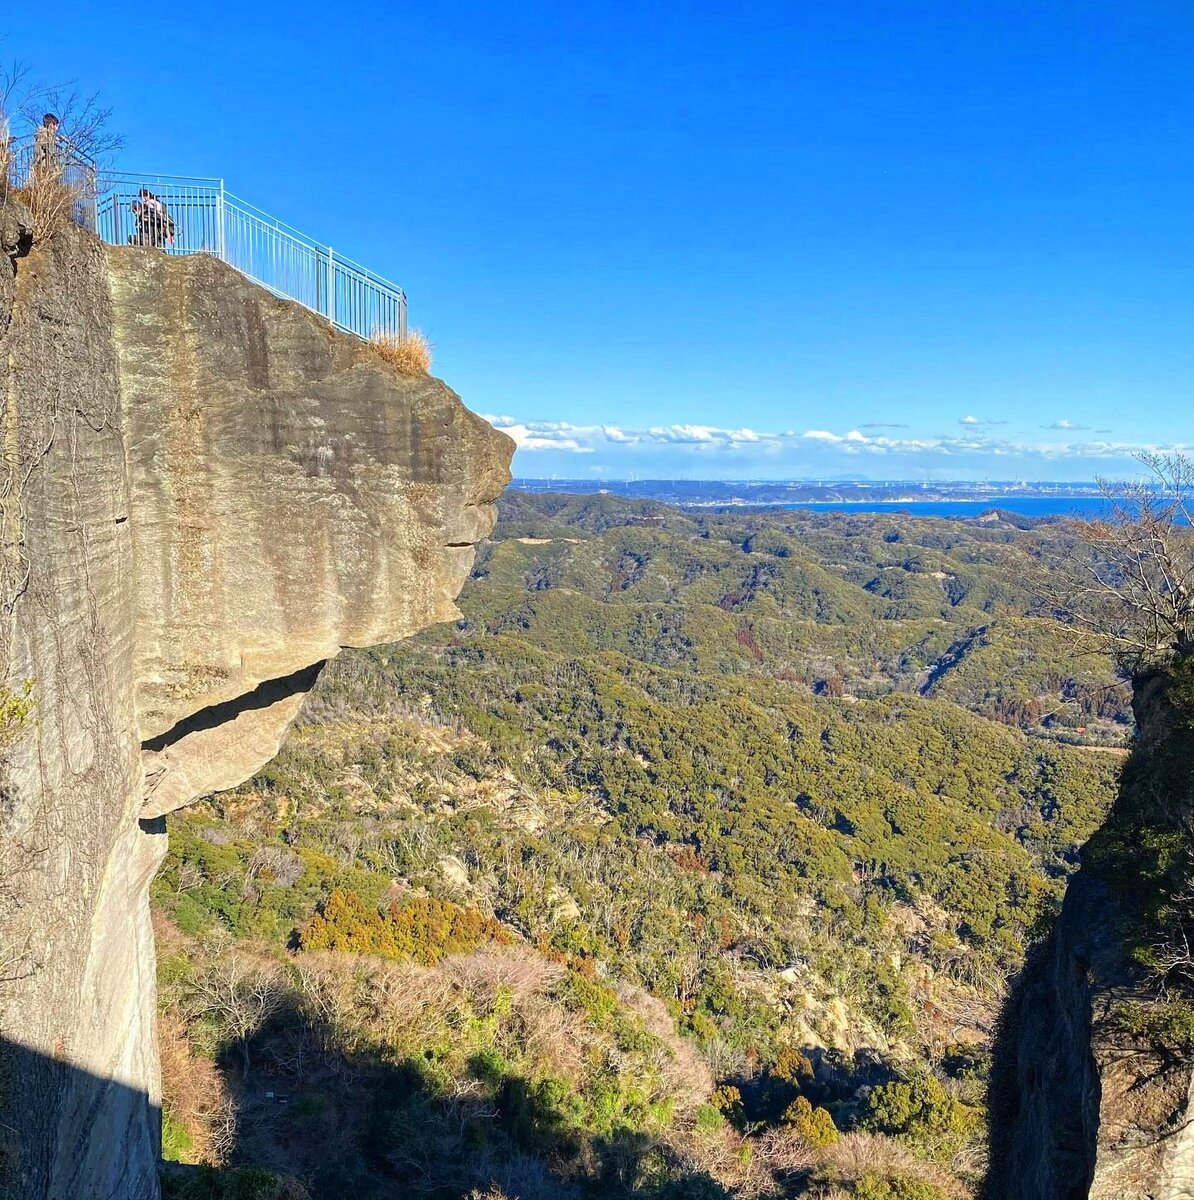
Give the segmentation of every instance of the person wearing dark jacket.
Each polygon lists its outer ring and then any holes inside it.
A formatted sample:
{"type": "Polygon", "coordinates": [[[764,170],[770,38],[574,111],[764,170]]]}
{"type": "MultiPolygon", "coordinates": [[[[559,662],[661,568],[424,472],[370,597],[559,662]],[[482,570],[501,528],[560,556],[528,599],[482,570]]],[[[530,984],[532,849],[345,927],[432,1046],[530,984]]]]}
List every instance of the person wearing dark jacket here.
{"type": "Polygon", "coordinates": [[[174,235],[174,226],[163,201],[148,189],[143,187],[131,207],[136,219],[137,227],[136,233],[129,239],[132,244],[162,248],[168,243],[173,243],[174,235]]]}

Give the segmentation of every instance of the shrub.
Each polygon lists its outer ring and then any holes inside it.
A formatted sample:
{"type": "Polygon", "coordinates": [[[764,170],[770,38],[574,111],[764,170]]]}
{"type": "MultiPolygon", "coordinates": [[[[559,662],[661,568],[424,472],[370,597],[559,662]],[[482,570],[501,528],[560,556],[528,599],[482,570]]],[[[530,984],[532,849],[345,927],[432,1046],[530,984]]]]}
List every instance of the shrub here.
{"type": "Polygon", "coordinates": [[[697,1109],[695,1117],[695,1129],[700,1133],[711,1133],[718,1132],[726,1126],[726,1120],[721,1110],[712,1104],[704,1104],[697,1109]]]}
{"type": "Polygon", "coordinates": [[[301,933],[301,944],[305,950],[342,950],[355,953],[377,953],[396,959],[412,959],[425,965],[434,965],[448,955],[471,953],[487,943],[510,945],[516,940],[500,922],[478,911],[426,896],[418,896],[392,904],[384,916],[368,906],[356,893],[336,889],[329,896],[322,913],[316,914],[301,933]]]}
{"type": "Polygon", "coordinates": [[[255,1167],[249,1166],[222,1170],[204,1167],[184,1176],[167,1169],[162,1172],[162,1200],[310,1200],[308,1191],[297,1180],[255,1167]]]}
{"type": "Polygon", "coordinates": [[[381,358],[400,372],[406,374],[429,374],[432,362],[432,350],[430,342],[420,330],[411,330],[404,336],[387,333],[375,334],[370,343],[381,358]]]}
{"type": "Polygon", "coordinates": [[[814,1078],[814,1070],[810,1059],[802,1051],[786,1045],[780,1051],[769,1072],[777,1078],[800,1087],[814,1078]]]}
{"type": "Polygon", "coordinates": [[[877,1086],[869,1096],[862,1123],[865,1128],[897,1138],[913,1148],[934,1158],[948,1159],[981,1130],[981,1111],[952,1098],[936,1078],[927,1074],[917,1074],[906,1080],[897,1080],[877,1086]]]}
{"type": "MultiPolygon", "coordinates": [[[[213,1125],[225,1102],[225,1085],[215,1063],[196,1054],[185,1024],[177,1012],[165,1011],[159,1015],[158,1039],[163,1101],[162,1112],[163,1158],[185,1163],[212,1161],[219,1157],[213,1125]]],[[[189,977],[175,969],[167,972],[163,969],[159,968],[163,998],[172,1001],[186,988],[189,977]]]]}
{"type": "Polygon", "coordinates": [[[843,1135],[838,1142],[820,1152],[820,1160],[810,1180],[817,1195],[828,1193],[836,1197],[854,1197],[863,1200],[941,1200],[958,1194],[956,1185],[947,1172],[932,1164],[921,1161],[898,1143],[888,1138],[862,1133],[843,1135]]]}
{"type": "Polygon", "coordinates": [[[163,1159],[178,1162],[190,1162],[194,1153],[194,1141],[183,1124],[175,1120],[169,1106],[164,1103],[162,1110],[162,1141],[161,1154],[163,1159]]]}
{"type": "Polygon", "coordinates": [[[744,1111],[741,1093],[736,1086],[725,1084],[716,1088],[710,1099],[710,1104],[733,1122],[738,1123],[744,1119],[744,1111]]]}
{"type": "Polygon", "coordinates": [[[831,1145],[838,1140],[839,1135],[830,1113],[824,1108],[814,1107],[806,1097],[798,1096],[783,1113],[783,1121],[791,1127],[793,1132],[812,1148],[821,1148],[831,1145]]]}
{"type": "Polygon", "coordinates": [[[33,712],[34,704],[32,697],[33,684],[30,679],[14,692],[6,687],[0,688],[0,751],[7,748],[26,724],[33,712]]]}
{"type": "Polygon", "coordinates": [[[1194,1008],[1187,1001],[1178,1000],[1148,1004],[1137,1002],[1126,1003],[1114,1011],[1111,1022],[1112,1028],[1134,1039],[1147,1042],[1156,1049],[1179,1055],[1187,1054],[1194,1046],[1194,1008]]]}
{"type": "Polygon", "coordinates": [[[908,1176],[885,1177],[872,1173],[868,1173],[858,1180],[853,1189],[854,1200],[945,1200],[943,1191],[931,1184],[908,1176]]]}

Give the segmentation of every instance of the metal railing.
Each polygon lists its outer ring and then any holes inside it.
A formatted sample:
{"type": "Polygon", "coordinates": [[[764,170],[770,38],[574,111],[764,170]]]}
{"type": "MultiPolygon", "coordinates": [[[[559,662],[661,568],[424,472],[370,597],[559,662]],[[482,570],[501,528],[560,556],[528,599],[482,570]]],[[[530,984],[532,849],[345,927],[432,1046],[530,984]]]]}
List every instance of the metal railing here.
{"type": "MultiPolygon", "coordinates": [[[[407,335],[407,301],[402,289],[359,264],[280,221],[226,190],[223,179],[104,171],[99,173],[78,155],[62,154],[62,172],[85,173],[80,180],[66,180],[80,188],[74,219],[110,244],[155,246],[172,255],[213,254],[277,296],[293,300],[328,319],[339,330],[364,338],[407,335]]],[[[13,145],[9,177],[21,185],[32,181],[35,150],[28,139],[13,145]]]]}

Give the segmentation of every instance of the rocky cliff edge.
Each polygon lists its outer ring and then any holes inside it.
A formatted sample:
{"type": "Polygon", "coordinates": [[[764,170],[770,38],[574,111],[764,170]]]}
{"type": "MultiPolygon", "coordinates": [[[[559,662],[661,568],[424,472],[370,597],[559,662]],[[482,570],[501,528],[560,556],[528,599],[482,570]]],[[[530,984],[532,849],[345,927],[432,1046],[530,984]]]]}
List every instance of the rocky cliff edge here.
{"type": "Polygon", "coordinates": [[[0,210],[0,392],[4,456],[2,564],[4,692],[0,694],[0,821],[0,1032],[8,1043],[3,1076],[8,1116],[0,1116],[0,1186],[19,1196],[152,1198],[157,1195],[158,1116],[153,949],[146,892],[165,848],[163,815],[205,793],[239,784],[272,756],[323,664],[342,648],[396,641],[456,614],[454,600],[471,567],[474,543],[490,531],[513,448],[439,380],[398,374],[370,350],[297,305],[278,300],[214,258],[104,245],[74,228],[32,247],[23,211],[12,203],[0,210]]]}
{"type": "Polygon", "coordinates": [[[1071,883],[1052,933],[1033,952],[1007,1003],[995,1051],[990,1100],[992,1141],[986,1200],[1189,1200],[1194,1196],[1194,966],[1189,939],[1194,930],[1194,662],[1185,659],[1136,682],[1134,702],[1138,734],[1112,814],[1083,850],[1083,865],[1071,883]]]}

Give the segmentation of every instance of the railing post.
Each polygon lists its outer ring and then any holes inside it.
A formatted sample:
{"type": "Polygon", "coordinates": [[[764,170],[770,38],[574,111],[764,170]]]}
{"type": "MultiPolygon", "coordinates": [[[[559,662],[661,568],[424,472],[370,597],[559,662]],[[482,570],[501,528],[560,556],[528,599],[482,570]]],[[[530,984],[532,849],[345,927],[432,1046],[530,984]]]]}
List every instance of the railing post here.
{"type": "Polygon", "coordinates": [[[93,164],[87,167],[87,194],[90,201],[90,208],[91,218],[90,231],[98,235],[99,231],[99,180],[97,171],[93,164]]]}
{"type": "Polygon", "coordinates": [[[221,260],[227,262],[225,222],[225,187],[224,180],[222,177],[219,181],[219,187],[217,201],[217,225],[218,255],[221,260]]]}
{"type": "Polygon", "coordinates": [[[327,278],[328,312],[329,319],[334,326],[336,322],[335,272],[333,251],[332,246],[327,247],[327,278]]]}

